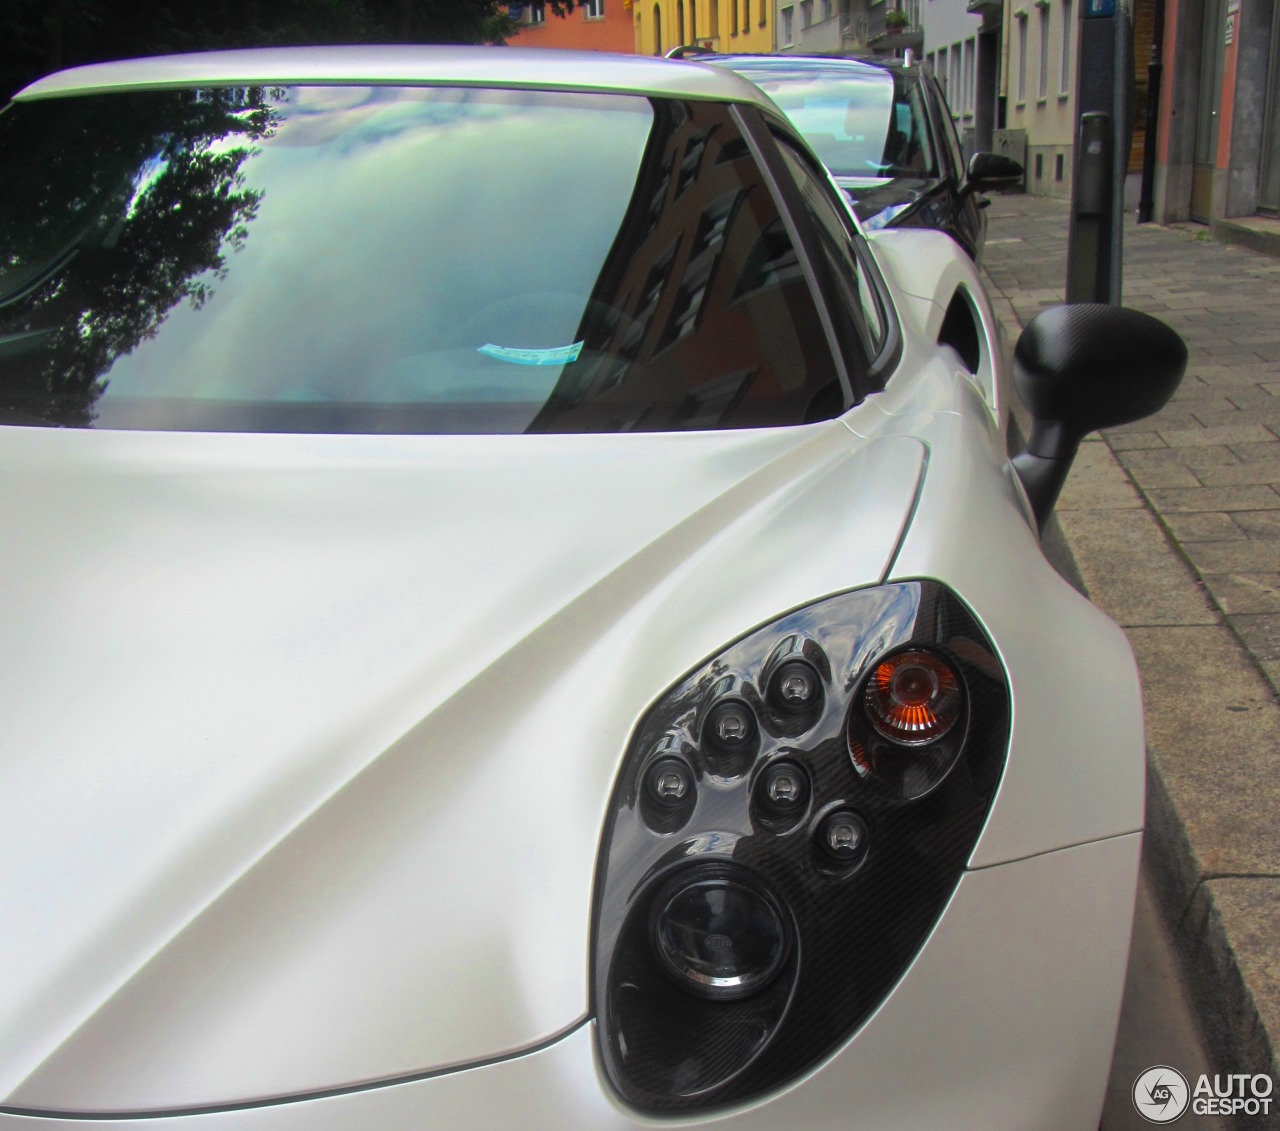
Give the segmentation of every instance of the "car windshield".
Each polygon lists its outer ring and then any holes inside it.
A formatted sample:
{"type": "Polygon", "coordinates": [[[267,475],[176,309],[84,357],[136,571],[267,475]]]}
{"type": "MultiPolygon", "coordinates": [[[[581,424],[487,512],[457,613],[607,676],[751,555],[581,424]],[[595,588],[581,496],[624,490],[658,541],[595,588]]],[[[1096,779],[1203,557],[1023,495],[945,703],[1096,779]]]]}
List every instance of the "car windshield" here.
{"type": "Polygon", "coordinates": [[[0,115],[0,424],[247,431],[484,433],[661,430],[787,425],[830,415],[847,406],[814,299],[778,208],[727,106],[622,95],[469,89],[330,86],[281,88],[225,87],[62,97],[16,104],[0,115]]]}
{"type": "Polygon", "coordinates": [[[744,75],[767,92],[790,119],[834,176],[860,178],[937,177],[937,164],[927,125],[927,115],[917,78],[855,63],[844,65],[819,61],[801,63],[781,58],[730,59],[724,64],[744,75]]]}

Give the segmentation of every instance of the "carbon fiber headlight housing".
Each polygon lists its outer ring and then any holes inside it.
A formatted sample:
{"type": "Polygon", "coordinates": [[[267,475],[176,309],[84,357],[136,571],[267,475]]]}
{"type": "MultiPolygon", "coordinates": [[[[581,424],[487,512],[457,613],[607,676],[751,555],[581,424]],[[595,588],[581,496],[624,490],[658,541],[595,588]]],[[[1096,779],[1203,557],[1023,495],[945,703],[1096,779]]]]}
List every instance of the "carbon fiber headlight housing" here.
{"type": "Polygon", "coordinates": [[[1000,779],[1009,737],[1009,699],[1005,675],[990,642],[957,597],[935,582],[907,582],[839,595],[797,611],[748,634],[681,680],[646,713],[633,736],[611,802],[598,874],[593,959],[593,993],[603,1064],[625,1101],[650,1113],[690,1111],[741,1101],[777,1087],[814,1065],[854,1032],[890,991],[940,915],[978,838],[1000,779]]]}

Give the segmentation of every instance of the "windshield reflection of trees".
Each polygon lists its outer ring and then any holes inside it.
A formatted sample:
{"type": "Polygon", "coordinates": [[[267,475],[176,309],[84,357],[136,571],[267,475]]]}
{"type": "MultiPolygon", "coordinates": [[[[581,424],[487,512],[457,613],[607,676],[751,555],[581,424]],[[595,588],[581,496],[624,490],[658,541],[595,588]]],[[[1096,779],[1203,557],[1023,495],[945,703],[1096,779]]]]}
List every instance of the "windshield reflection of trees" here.
{"type": "MultiPolygon", "coordinates": [[[[449,432],[665,430],[773,426],[827,418],[844,400],[818,310],[774,198],[729,111],[716,105],[653,100],[654,125],[627,208],[589,294],[582,294],[578,332],[563,342],[585,342],[580,362],[566,364],[548,400],[511,403],[478,384],[455,402],[420,396],[366,397],[355,380],[338,397],[297,399],[261,390],[249,399],[114,396],[115,414],[100,402],[117,361],[178,324],[160,328],[179,305],[205,306],[249,234],[265,193],[248,185],[247,161],[283,124],[285,91],[244,87],[104,96],[19,104],[0,120],[0,422],[90,426],[100,417],[111,425],[272,431],[449,432]]],[[[549,263],[558,254],[562,231],[530,235],[549,263]]],[[[506,297],[529,304],[516,276],[506,297]]],[[[437,271],[448,274],[448,250],[436,249],[437,271]]],[[[182,387],[157,372],[155,389],[182,387]]],[[[449,372],[426,369],[426,386],[449,372]]]]}
{"type": "Polygon", "coordinates": [[[82,426],[91,424],[112,363],[152,335],[178,303],[204,304],[225,270],[227,256],[243,246],[263,193],[246,187],[243,166],[258,141],[271,136],[279,119],[268,103],[274,93],[257,87],[155,95],[115,95],[69,107],[56,101],[16,107],[0,120],[0,352],[0,420],[82,426]]]}

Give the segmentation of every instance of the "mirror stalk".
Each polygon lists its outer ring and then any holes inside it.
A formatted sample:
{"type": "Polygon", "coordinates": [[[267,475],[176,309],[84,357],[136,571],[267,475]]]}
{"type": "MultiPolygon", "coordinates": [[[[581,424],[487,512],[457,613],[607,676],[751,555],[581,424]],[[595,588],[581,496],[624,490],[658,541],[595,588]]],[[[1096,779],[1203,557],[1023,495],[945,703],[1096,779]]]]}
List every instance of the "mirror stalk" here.
{"type": "MultiPolygon", "coordinates": [[[[1058,455],[1038,455],[1028,448],[1017,454],[1011,461],[1032,506],[1032,512],[1036,518],[1036,526],[1042,534],[1064,485],[1080,444],[1071,444],[1071,448],[1058,455]]],[[[1032,440],[1036,439],[1036,434],[1032,433],[1032,440]]]]}

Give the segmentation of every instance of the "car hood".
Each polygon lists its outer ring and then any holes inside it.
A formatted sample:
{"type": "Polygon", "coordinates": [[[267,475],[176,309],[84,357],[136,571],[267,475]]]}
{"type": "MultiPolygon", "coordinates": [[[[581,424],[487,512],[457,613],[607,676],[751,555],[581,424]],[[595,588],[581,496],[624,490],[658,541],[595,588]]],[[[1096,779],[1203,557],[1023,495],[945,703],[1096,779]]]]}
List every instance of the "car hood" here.
{"type": "Polygon", "coordinates": [[[856,214],[865,227],[872,230],[886,226],[917,203],[920,199],[938,186],[938,178],[920,178],[898,177],[890,179],[837,176],[835,181],[851,200],[856,214]]]}
{"type": "Polygon", "coordinates": [[[924,462],[915,439],[860,440],[842,420],[792,429],[654,436],[404,437],[251,436],[0,429],[4,519],[0,784],[7,810],[0,833],[0,1108],[11,1111],[142,1112],[241,1104],[436,1071],[527,1049],[569,1030],[587,1016],[591,887],[602,821],[628,732],[650,702],[692,666],[755,625],[826,593],[883,578],[905,528],[924,462]]]}

